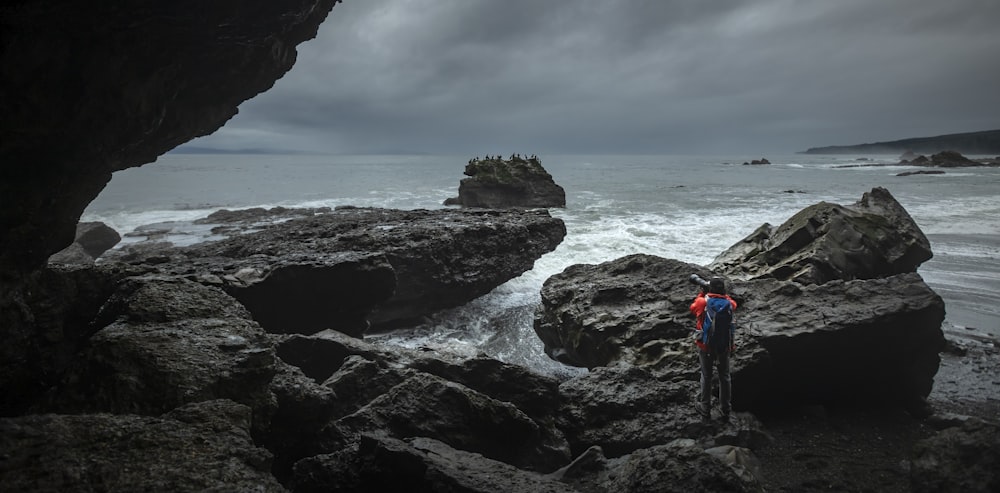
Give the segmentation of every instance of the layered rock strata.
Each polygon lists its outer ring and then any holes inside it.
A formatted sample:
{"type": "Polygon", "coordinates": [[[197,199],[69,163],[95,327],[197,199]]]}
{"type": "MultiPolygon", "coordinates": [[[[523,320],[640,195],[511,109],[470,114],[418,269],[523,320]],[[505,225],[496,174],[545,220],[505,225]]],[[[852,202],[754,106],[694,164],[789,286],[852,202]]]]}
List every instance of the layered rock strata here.
{"type": "Polygon", "coordinates": [[[148,267],[159,273],[196,276],[204,282],[215,283],[244,303],[268,331],[312,333],[331,327],[360,337],[370,324],[381,330],[417,321],[441,309],[462,305],[532,268],[535,260],[556,247],[565,236],[565,224],[544,211],[446,210],[398,210],[345,207],[261,227],[260,231],[235,235],[225,240],[179,248],[161,246],[151,249],[141,244],[118,250],[108,258],[148,267]]]}

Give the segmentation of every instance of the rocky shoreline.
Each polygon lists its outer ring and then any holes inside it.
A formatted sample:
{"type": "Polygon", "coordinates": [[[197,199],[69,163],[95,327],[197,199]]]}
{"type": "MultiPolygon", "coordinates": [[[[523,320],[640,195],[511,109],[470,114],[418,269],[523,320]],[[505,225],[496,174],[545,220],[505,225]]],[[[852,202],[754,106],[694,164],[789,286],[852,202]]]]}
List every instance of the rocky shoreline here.
{"type": "MultiPolygon", "coordinates": [[[[539,375],[485,356],[461,359],[431,351],[381,347],[364,341],[370,325],[392,329],[445,307],[466,302],[526,270],[565,236],[565,225],[542,211],[389,211],[377,209],[242,212],[210,218],[228,240],[189,247],[150,242],[93,260],[111,239],[82,240],[47,266],[48,259],[72,244],[79,217],[117,171],[148,164],[172,148],[220,128],[244,101],[269,88],[294,65],[297,45],[311,38],[338,0],[220,3],[168,7],[30,0],[0,7],[10,28],[2,38],[5,98],[0,155],[2,165],[0,267],[0,491],[553,491],[612,492],[689,491],[997,491],[996,341],[945,340],[940,331],[941,304],[913,271],[923,255],[920,238],[881,192],[871,193],[873,206],[824,207],[792,224],[760,229],[712,266],[693,266],[646,256],[569,269],[550,284],[535,326],[553,356],[592,368],[584,375],[561,378],[539,375]],[[715,271],[735,282],[750,320],[736,389],[760,390],[768,402],[744,392],[731,422],[701,419],[692,407],[697,385],[684,310],[689,296],[674,278],[642,277],[642,271],[685,276],[715,271]],[[867,342],[870,331],[880,343],[909,332],[920,336],[884,359],[867,342]],[[767,310],[768,303],[793,300],[804,309],[767,310]],[[609,270],[600,287],[586,275],[609,270]],[[901,294],[889,302],[884,290],[901,294]]],[[[484,181],[507,186],[506,176],[484,168],[484,181]]],[[[542,195],[558,202],[561,190],[549,186],[542,195]]]]}
{"type": "MultiPolygon", "coordinates": [[[[578,377],[548,377],[482,355],[468,359],[442,353],[375,345],[363,340],[368,320],[383,314],[383,326],[408,323],[443,306],[457,306],[531,268],[535,259],[559,245],[566,228],[542,210],[469,210],[407,211],[349,208],[291,213],[292,219],[266,223],[277,211],[226,213],[213,218],[230,238],[182,248],[149,241],[110,251],[95,264],[50,264],[18,306],[34,315],[36,334],[20,346],[27,367],[7,366],[5,387],[20,398],[6,401],[0,431],[0,484],[11,490],[58,490],[86,484],[88,488],[168,490],[353,491],[416,489],[431,491],[819,491],[932,491],[921,484],[946,485],[962,474],[950,444],[957,440],[989,452],[998,407],[988,391],[971,397],[966,390],[984,374],[997,374],[996,341],[947,343],[941,330],[944,304],[913,271],[931,253],[924,237],[887,191],[875,188],[852,206],[818,203],[777,228],[766,225],[704,267],[646,255],[634,255],[595,266],[576,265],[546,282],[534,327],[552,357],[591,369],[578,377]],[[691,287],[680,281],[692,273],[728,276],[745,322],[734,366],[734,419],[704,421],[694,410],[698,372],[689,339],[691,287]],[[266,297],[246,294],[264,284],[266,297]]],[[[980,485],[960,482],[967,491],[988,491],[990,476],[980,485]]]]}

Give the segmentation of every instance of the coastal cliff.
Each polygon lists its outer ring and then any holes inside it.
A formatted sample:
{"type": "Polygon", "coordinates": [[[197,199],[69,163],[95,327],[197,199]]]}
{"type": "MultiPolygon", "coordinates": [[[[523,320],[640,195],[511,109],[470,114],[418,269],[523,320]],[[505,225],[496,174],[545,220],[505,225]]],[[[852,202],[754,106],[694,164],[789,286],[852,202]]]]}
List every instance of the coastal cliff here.
{"type": "Polygon", "coordinates": [[[901,154],[908,151],[916,153],[933,154],[950,150],[966,154],[981,155],[1000,155],[1000,130],[989,130],[987,131],[951,134],[929,137],[912,138],[890,141],[850,145],[840,145],[809,148],[803,153],[808,154],[901,154]]]}

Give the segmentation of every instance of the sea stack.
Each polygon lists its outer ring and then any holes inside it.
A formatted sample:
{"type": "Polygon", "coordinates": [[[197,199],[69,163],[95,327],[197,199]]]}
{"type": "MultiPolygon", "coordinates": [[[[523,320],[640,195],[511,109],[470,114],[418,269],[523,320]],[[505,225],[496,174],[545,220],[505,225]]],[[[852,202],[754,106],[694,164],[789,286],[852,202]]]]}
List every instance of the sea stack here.
{"type": "Polygon", "coordinates": [[[542,166],[538,156],[524,157],[513,154],[509,160],[498,157],[476,158],[469,161],[463,173],[469,177],[461,180],[458,197],[446,199],[444,205],[460,205],[464,207],[491,208],[511,208],[515,207],[536,208],[565,207],[565,190],[555,183],[552,177],[542,166]]]}

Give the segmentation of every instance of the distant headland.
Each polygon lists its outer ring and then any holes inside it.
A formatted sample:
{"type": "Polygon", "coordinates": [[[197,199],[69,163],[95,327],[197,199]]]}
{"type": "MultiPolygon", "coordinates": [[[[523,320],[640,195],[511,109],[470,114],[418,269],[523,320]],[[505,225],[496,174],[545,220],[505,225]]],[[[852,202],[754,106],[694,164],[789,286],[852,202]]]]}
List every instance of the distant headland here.
{"type": "Polygon", "coordinates": [[[947,150],[951,150],[966,154],[996,155],[1000,153],[1000,129],[984,131],[952,134],[929,137],[911,138],[893,141],[837,146],[816,147],[808,149],[802,153],[809,154],[897,154],[909,151],[920,154],[931,154],[947,150]]]}

